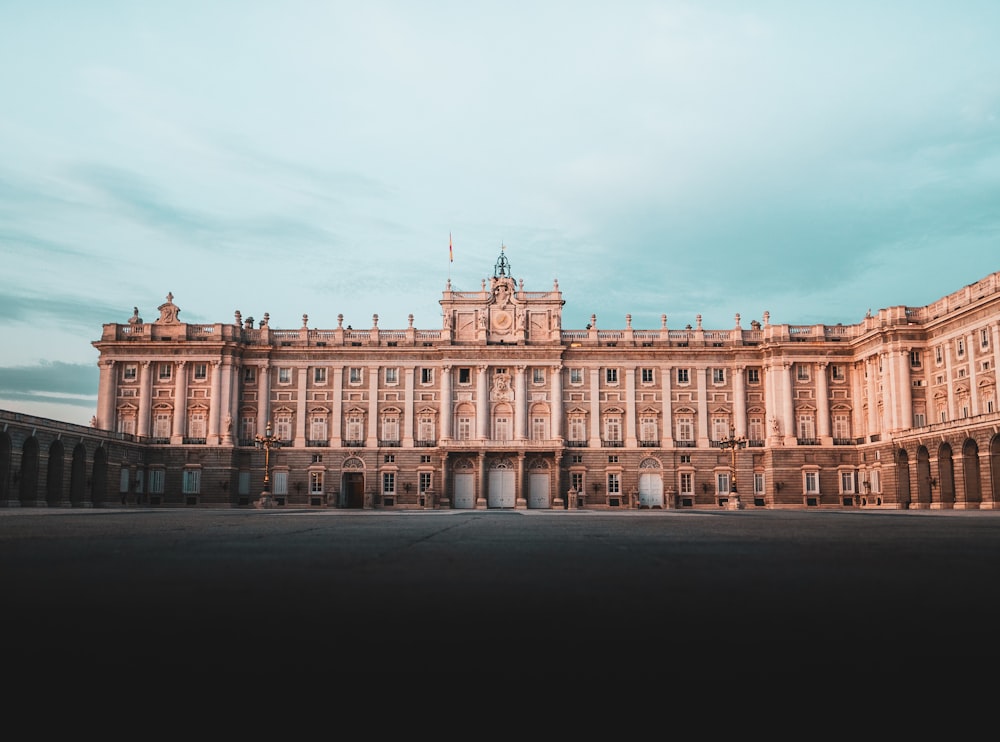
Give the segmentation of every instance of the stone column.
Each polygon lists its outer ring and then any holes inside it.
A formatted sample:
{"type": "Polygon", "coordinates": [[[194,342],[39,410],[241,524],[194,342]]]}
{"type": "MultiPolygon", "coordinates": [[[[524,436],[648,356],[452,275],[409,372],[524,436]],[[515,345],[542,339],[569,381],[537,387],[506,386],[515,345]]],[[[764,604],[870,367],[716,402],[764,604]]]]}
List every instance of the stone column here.
{"type": "Polygon", "coordinates": [[[946,376],[947,402],[948,408],[948,420],[953,422],[957,417],[954,390],[953,386],[952,363],[952,342],[947,340],[944,344],[944,357],[946,376]]]}
{"type": "MultiPolygon", "coordinates": [[[[414,383],[415,367],[403,368],[404,396],[403,429],[401,432],[402,436],[402,447],[412,448],[414,444],[414,417],[415,413],[414,396],[414,383]]],[[[445,373],[442,368],[442,387],[445,373]]]]}
{"type": "Polygon", "coordinates": [[[626,401],[626,419],[624,423],[625,446],[630,449],[634,449],[638,446],[637,435],[637,424],[635,374],[635,367],[629,367],[625,369],[626,401]]]}
{"type": "Polygon", "coordinates": [[[528,437],[527,432],[527,422],[528,412],[526,370],[526,366],[522,365],[517,365],[515,369],[514,432],[514,440],[524,440],[528,437]]]}
{"type": "Polygon", "coordinates": [[[490,420],[490,411],[488,381],[487,371],[489,366],[481,365],[477,367],[477,437],[481,440],[486,440],[489,438],[490,420]]]}
{"type": "Polygon", "coordinates": [[[342,411],[343,407],[343,366],[338,366],[331,369],[332,375],[332,398],[331,427],[329,433],[330,443],[331,447],[341,447],[343,427],[342,411]]]}
{"type": "Polygon", "coordinates": [[[369,385],[368,396],[369,394],[368,417],[369,421],[366,445],[371,448],[377,448],[380,435],[380,422],[378,414],[378,389],[380,368],[377,366],[368,366],[369,380],[369,385]]]}
{"type": "Polygon", "coordinates": [[[152,394],[152,361],[145,360],[140,363],[140,391],[137,426],[136,432],[139,437],[150,437],[151,404],[152,394]]]}
{"type": "Polygon", "coordinates": [[[222,408],[227,407],[222,397],[221,390],[221,360],[215,360],[211,364],[210,404],[208,426],[207,445],[220,445],[220,421],[222,408]]]}
{"type": "Polygon", "coordinates": [[[170,440],[171,444],[182,444],[186,428],[186,421],[187,401],[186,396],[187,388],[186,361],[178,361],[175,365],[175,373],[174,406],[172,432],[170,440]]]}
{"type": "Polygon", "coordinates": [[[306,430],[308,414],[307,389],[308,383],[308,367],[302,367],[297,370],[297,392],[295,418],[295,428],[293,442],[293,447],[300,448],[304,448],[306,444],[306,430]]]}
{"type": "Polygon", "coordinates": [[[262,435],[264,434],[267,424],[270,420],[270,388],[269,367],[266,363],[262,363],[257,366],[258,374],[258,385],[257,416],[256,433],[262,435]]]}
{"type": "Polygon", "coordinates": [[[870,356],[865,359],[865,366],[867,377],[867,391],[868,411],[867,430],[869,441],[880,432],[880,428],[878,418],[878,408],[876,391],[877,387],[876,377],[877,364],[874,356],[870,356]]]}
{"type": "Polygon", "coordinates": [[[831,425],[828,383],[829,361],[816,362],[816,371],[817,377],[816,381],[817,413],[817,437],[822,445],[832,445],[831,425]]]}
{"type": "Polygon", "coordinates": [[[116,369],[114,360],[102,359],[99,363],[99,405],[96,428],[110,430],[116,430],[116,369]]]}
{"type": "Polygon", "coordinates": [[[746,369],[745,365],[737,365],[733,370],[733,395],[734,425],[735,435],[738,437],[746,437],[747,431],[747,417],[746,404],[745,377],[746,369]]]}
{"type": "Polygon", "coordinates": [[[668,448],[673,448],[672,421],[672,368],[664,366],[660,368],[662,389],[663,430],[661,441],[661,446],[668,448]]]}
{"type": "Polygon", "coordinates": [[[792,377],[794,364],[790,362],[782,363],[783,371],[779,376],[779,382],[781,386],[781,395],[784,420],[782,426],[785,445],[792,445],[797,443],[797,427],[794,414],[793,393],[793,384],[792,377]]]}
{"type": "Polygon", "coordinates": [[[590,371],[590,404],[591,409],[590,420],[590,434],[589,447],[599,449],[601,446],[601,429],[600,400],[600,368],[592,368],[590,371]]]}
{"type": "Polygon", "coordinates": [[[970,412],[971,416],[976,416],[980,414],[977,382],[976,355],[975,350],[977,346],[975,333],[970,333],[967,340],[967,354],[970,384],[970,412]]]}
{"type": "Polygon", "coordinates": [[[706,379],[710,370],[707,368],[697,368],[692,369],[695,376],[697,392],[697,407],[698,411],[697,418],[697,447],[708,447],[710,438],[709,436],[708,421],[709,412],[708,408],[707,389],[706,379]]]}
{"type": "Polygon", "coordinates": [[[563,410],[562,365],[556,365],[552,370],[552,398],[550,406],[551,414],[551,437],[558,440],[563,438],[563,410]]]}
{"type": "Polygon", "coordinates": [[[440,435],[442,440],[450,440],[452,437],[452,424],[454,417],[453,413],[452,390],[452,366],[443,366],[441,376],[441,397],[439,409],[440,411],[440,435]]]}

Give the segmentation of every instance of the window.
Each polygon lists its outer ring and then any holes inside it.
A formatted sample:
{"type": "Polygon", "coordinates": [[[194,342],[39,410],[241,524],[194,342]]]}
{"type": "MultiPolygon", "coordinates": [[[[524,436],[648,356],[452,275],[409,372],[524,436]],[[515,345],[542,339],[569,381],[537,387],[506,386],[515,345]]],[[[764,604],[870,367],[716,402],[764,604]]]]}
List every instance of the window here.
{"type": "Polygon", "coordinates": [[[418,477],[418,491],[422,493],[426,492],[432,488],[432,472],[419,472],[418,477]]]}
{"type": "Polygon", "coordinates": [[[467,367],[463,367],[458,369],[458,383],[461,385],[467,385],[471,384],[471,368],[467,367]]]}
{"type": "Polygon", "coordinates": [[[507,441],[511,439],[511,429],[510,418],[503,416],[499,416],[495,418],[494,435],[494,440],[503,441],[507,441]]]}
{"type": "Polygon", "coordinates": [[[313,380],[315,384],[327,384],[327,368],[323,367],[315,367],[314,370],[314,376],[313,380]]]}
{"type": "Polygon", "coordinates": [[[765,491],[765,481],[764,474],[756,471],[753,476],[753,493],[756,495],[762,495],[765,491]]]}
{"type": "Polygon", "coordinates": [[[346,440],[353,441],[361,441],[363,438],[363,418],[359,415],[351,415],[347,417],[346,428],[346,440]]]}
{"type": "Polygon", "coordinates": [[[989,334],[987,329],[983,328],[981,331],[981,346],[984,348],[988,348],[989,344],[989,334]]]}
{"type": "Polygon", "coordinates": [[[685,368],[681,369],[677,369],[677,380],[679,384],[686,384],[690,383],[690,374],[689,369],[685,368]]]}
{"type": "Polygon", "coordinates": [[[912,368],[920,368],[922,364],[921,361],[921,354],[919,350],[910,350],[910,364],[912,368]]]}
{"type": "Polygon", "coordinates": [[[606,420],[605,427],[605,440],[611,442],[619,442],[622,440],[621,435],[621,419],[617,417],[610,417],[606,420]]]}
{"type": "Polygon", "coordinates": [[[460,416],[457,421],[457,438],[462,441],[471,440],[472,426],[471,418],[467,416],[460,416]]]}
{"type": "Polygon", "coordinates": [[[713,428],[712,439],[715,441],[721,441],[729,436],[728,435],[730,426],[728,417],[716,417],[712,419],[712,430],[713,428]]]}
{"type": "Polygon", "coordinates": [[[324,490],[324,471],[309,471],[309,490],[312,495],[322,494],[324,490]]]}
{"type": "Polygon", "coordinates": [[[286,367],[278,368],[278,384],[291,384],[291,369],[286,367]]]}
{"type": "Polygon", "coordinates": [[[620,478],[618,473],[607,473],[607,490],[609,494],[616,494],[620,492],[620,478]]]}
{"type": "Polygon", "coordinates": [[[881,491],[880,470],[872,470],[870,479],[873,492],[880,493],[881,491]]]}
{"type": "Polygon", "coordinates": [[[842,471],[840,478],[841,493],[848,494],[854,492],[854,473],[850,471],[842,471]]]}
{"type": "Polygon", "coordinates": [[[362,369],[359,367],[350,367],[349,370],[349,384],[358,384],[362,383],[362,369]]]}
{"type": "Polygon", "coordinates": [[[713,368],[713,384],[725,384],[725,369],[721,368],[713,368]]]}
{"type": "Polygon", "coordinates": [[[148,474],[149,492],[151,494],[162,494],[165,489],[165,471],[162,469],[151,469],[148,474]]]}
{"type": "Polygon", "coordinates": [[[608,458],[608,463],[611,464],[615,464],[619,463],[619,456],[617,455],[609,455],[608,458]]]}
{"type": "Polygon", "coordinates": [[[418,419],[418,441],[426,441],[431,442],[436,440],[434,418],[425,416],[418,419]]]}
{"type": "Polygon", "coordinates": [[[606,368],[606,382],[609,384],[618,384],[618,368],[606,368]]]}
{"type": "Polygon", "coordinates": [[[581,385],[583,382],[583,373],[582,369],[578,368],[571,368],[569,374],[570,372],[570,384],[575,385],[581,385]]]}
{"type": "Polygon", "coordinates": [[[831,365],[831,377],[833,381],[845,381],[845,374],[843,366],[837,365],[831,365]]]}
{"type": "Polygon", "coordinates": [[[940,346],[935,348],[935,361],[939,366],[943,361],[942,355],[942,351],[940,346]]]}
{"type": "Polygon", "coordinates": [[[921,412],[922,413],[914,413],[914,419],[913,423],[914,427],[923,427],[926,425],[926,421],[925,414],[921,412]]]}
{"type": "Polygon", "coordinates": [[[255,383],[256,379],[256,371],[255,367],[249,366],[244,368],[243,373],[243,377],[244,383],[255,383]]]}
{"type": "Polygon", "coordinates": [[[689,454],[682,454],[680,457],[680,463],[685,464],[690,464],[691,462],[691,455],[689,454]]]}
{"type": "Polygon", "coordinates": [[[651,368],[641,368],[641,382],[644,384],[650,384],[654,383],[654,370],[651,368]]]}
{"type": "Polygon", "coordinates": [[[580,416],[570,417],[568,425],[569,429],[569,440],[574,441],[582,441],[586,440],[585,423],[585,419],[580,416]]]}
{"type": "Polygon", "coordinates": [[[130,488],[131,476],[130,471],[126,466],[121,468],[119,481],[119,492],[123,493],[127,493],[130,488]]]}
{"type": "Polygon", "coordinates": [[[168,363],[160,363],[158,370],[158,376],[160,380],[168,380],[172,378],[172,365],[168,363]]]}
{"type": "Polygon", "coordinates": [[[760,374],[759,369],[755,368],[748,368],[747,371],[747,380],[749,384],[760,384],[760,374]]]}
{"type": "Polygon", "coordinates": [[[382,422],[382,440],[388,442],[399,442],[399,418],[394,416],[392,417],[385,417],[382,422]]]}
{"type": "Polygon", "coordinates": [[[383,472],[382,479],[382,493],[385,495],[391,495],[395,493],[395,472],[383,472]]]}
{"type": "Polygon", "coordinates": [[[800,381],[808,381],[810,378],[810,374],[808,365],[804,364],[796,364],[796,369],[797,379],[800,381]]]}
{"type": "Polygon", "coordinates": [[[275,419],[275,434],[279,441],[288,441],[292,440],[292,414],[278,414],[275,419]]]}
{"type": "Polygon", "coordinates": [[[544,384],[545,380],[545,376],[544,369],[540,368],[534,368],[533,371],[532,380],[533,384],[539,385],[540,384],[544,384]]]}
{"type": "Polygon", "coordinates": [[[386,368],[384,373],[385,383],[388,385],[393,385],[398,384],[398,368],[393,367],[389,368],[386,368]]]}
{"type": "Polygon", "coordinates": [[[680,475],[679,493],[683,495],[693,495],[693,474],[689,472],[682,472],[680,475]]]}
{"type": "Polygon", "coordinates": [[[808,471],[804,473],[804,482],[805,492],[808,494],[818,494],[819,492],[818,472],[814,471],[808,471]]]}
{"type": "Polygon", "coordinates": [[[428,464],[431,463],[431,455],[426,454],[422,454],[420,457],[420,463],[424,464],[428,464]]]}
{"type": "Polygon", "coordinates": [[[960,338],[956,343],[956,351],[958,356],[961,357],[965,355],[965,349],[964,340],[960,338]]]}
{"type": "Polygon", "coordinates": [[[547,436],[547,419],[544,417],[532,417],[532,423],[531,440],[544,440],[547,436]]]}
{"type": "Polygon", "coordinates": [[[572,472],[570,476],[571,487],[578,492],[581,492],[583,489],[583,472],[572,472]]]}
{"type": "Polygon", "coordinates": [[[323,459],[323,454],[312,454],[311,458],[311,462],[314,464],[322,463],[323,459]]]}
{"type": "Polygon", "coordinates": [[[182,477],[182,490],[184,494],[199,494],[200,490],[200,481],[201,469],[184,469],[182,477]]]}
{"type": "Polygon", "coordinates": [[[434,379],[433,368],[421,368],[421,384],[432,384],[434,379]]]}
{"type": "Polygon", "coordinates": [[[169,439],[172,427],[172,417],[170,413],[166,412],[156,412],[154,416],[153,429],[153,437],[159,439],[169,439]]]}
{"type": "Polygon", "coordinates": [[[692,419],[684,417],[677,420],[677,441],[691,442],[694,440],[693,431],[693,423],[692,419]]]}
{"type": "Polygon", "coordinates": [[[750,441],[764,441],[764,425],[762,417],[750,417],[748,424],[748,436],[750,441]]]}
{"type": "Polygon", "coordinates": [[[130,363],[124,365],[123,370],[122,377],[124,381],[135,381],[137,377],[137,364],[130,363]]]}
{"type": "Polygon", "coordinates": [[[207,377],[207,363],[194,363],[194,379],[197,381],[204,381],[207,377]]]}
{"type": "Polygon", "coordinates": [[[730,492],[730,476],[728,472],[717,472],[716,475],[717,494],[721,494],[730,492]]]}
{"type": "Polygon", "coordinates": [[[657,419],[650,417],[642,417],[640,420],[640,430],[641,440],[645,442],[655,442],[658,440],[657,431],[657,419]]]}
{"type": "Polygon", "coordinates": [[[583,464],[583,458],[582,454],[571,454],[571,464],[583,464]]]}
{"type": "Polygon", "coordinates": [[[835,413],[832,420],[833,432],[833,438],[844,440],[850,438],[850,424],[849,415],[844,413],[835,413]]]}
{"type": "Polygon", "coordinates": [[[242,417],[240,425],[240,435],[243,440],[250,441],[252,442],[256,434],[256,422],[255,417],[242,417]]]}
{"type": "Polygon", "coordinates": [[[801,413],[798,418],[799,435],[798,436],[800,439],[811,440],[815,438],[814,416],[810,413],[801,413]]]}
{"type": "Polygon", "coordinates": [[[250,471],[240,471],[238,477],[238,493],[241,495],[249,495],[250,491],[251,475],[250,471]]]}
{"type": "Polygon", "coordinates": [[[395,458],[394,454],[386,454],[383,458],[384,463],[388,464],[393,463],[395,462],[395,458]]]}
{"type": "Polygon", "coordinates": [[[195,411],[190,413],[188,424],[188,436],[192,439],[206,439],[206,417],[204,411],[195,411]]]}
{"type": "Polygon", "coordinates": [[[288,492],[288,471],[274,471],[272,478],[272,491],[274,495],[287,496],[288,492]]]}

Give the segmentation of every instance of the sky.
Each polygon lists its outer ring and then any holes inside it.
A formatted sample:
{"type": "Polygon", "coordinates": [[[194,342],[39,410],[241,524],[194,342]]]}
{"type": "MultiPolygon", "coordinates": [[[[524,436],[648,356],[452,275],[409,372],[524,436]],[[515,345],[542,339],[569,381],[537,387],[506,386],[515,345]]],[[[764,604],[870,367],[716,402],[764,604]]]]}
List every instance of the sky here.
{"type": "Polygon", "coordinates": [[[97,340],[105,323],[126,323],[135,306],[149,323],[170,292],[184,322],[213,323],[268,314],[273,328],[334,328],[341,313],[347,326],[391,328],[441,328],[439,301],[449,279],[456,290],[478,290],[502,251],[528,291],[562,290],[564,329],[582,329],[595,314],[598,328],[659,329],[661,314],[678,330],[702,315],[704,329],[728,329],[768,314],[775,324],[858,324],[869,308],[927,305],[1000,269],[1000,4],[996,0],[935,2],[607,1],[175,0],[171,2],[0,0],[0,408],[87,425],[98,402],[97,340]]]}

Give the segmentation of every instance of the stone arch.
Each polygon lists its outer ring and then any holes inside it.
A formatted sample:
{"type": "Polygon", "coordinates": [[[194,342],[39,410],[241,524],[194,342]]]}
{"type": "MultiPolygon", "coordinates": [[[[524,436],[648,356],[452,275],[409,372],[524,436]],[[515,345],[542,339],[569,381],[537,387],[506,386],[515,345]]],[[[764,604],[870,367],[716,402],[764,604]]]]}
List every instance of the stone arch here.
{"type": "Polygon", "coordinates": [[[903,447],[897,450],[896,459],[897,491],[897,501],[900,507],[904,509],[908,509],[911,501],[910,487],[909,456],[907,452],[903,447]]]}
{"type": "Polygon", "coordinates": [[[11,489],[9,483],[11,479],[12,441],[10,435],[5,432],[0,432],[0,506],[6,505],[11,493],[11,489]]]}
{"type": "Polygon", "coordinates": [[[57,439],[49,446],[46,486],[46,503],[50,506],[58,506],[63,499],[64,477],[64,465],[65,453],[62,441],[57,439]]]}
{"type": "Polygon", "coordinates": [[[997,508],[1000,504],[1000,435],[994,435],[991,440],[989,446],[990,489],[990,496],[992,507],[997,508]]]}
{"type": "Polygon", "coordinates": [[[978,508],[982,501],[982,494],[980,470],[979,449],[977,442],[971,438],[967,438],[963,445],[962,452],[962,472],[965,498],[966,505],[971,508],[978,508]]]}
{"type": "Polygon", "coordinates": [[[929,452],[926,446],[922,445],[917,447],[916,456],[917,492],[917,506],[923,508],[929,508],[932,498],[932,487],[929,452]]]}
{"type": "Polygon", "coordinates": [[[943,508],[953,508],[955,501],[955,483],[953,455],[951,446],[946,442],[942,442],[938,451],[938,468],[939,474],[938,478],[940,487],[940,506],[943,508]]]}
{"type": "Polygon", "coordinates": [[[34,505],[36,500],[39,474],[39,468],[40,450],[37,438],[31,436],[25,440],[22,446],[21,462],[19,471],[15,471],[15,476],[18,480],[17,484],[18,492],[18,499],[21,506],[34,505]]]}
{"type": "Polygon", "coordinates": [[[74,507],[82,507],[87,505],[86,498],[87,487],[86,462],[87,453],[83,443],[78,443],[74,448],[72,453],[70,491],[70,504],[74,507]]]}
{"type": "Polygon", "coordinates": [[[106,498],[108,483],[107,477],[108,473],[108,452],[102,445],[96,449],[93,459],[91,479],[92,484],[91,489],[91,499],[94,506],[99,507],[103,505],[106,498]]]}

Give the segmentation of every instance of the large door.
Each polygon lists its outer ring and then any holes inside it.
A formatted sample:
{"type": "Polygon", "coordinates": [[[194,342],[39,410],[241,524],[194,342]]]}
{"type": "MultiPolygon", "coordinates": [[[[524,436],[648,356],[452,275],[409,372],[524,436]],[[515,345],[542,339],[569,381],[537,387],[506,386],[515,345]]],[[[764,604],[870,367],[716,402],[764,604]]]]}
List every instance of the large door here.
{"type": "Polygon", "coordinates": [[[453,507],[457,509],[475,509],[474,475],[473,473],[454,473],[454,503],[453,507]]]}
{"type": "Polygon", "coordinates": [[[488,508],[515,508],[515,471],[507,469],[494,469],[489,472],[489,483],[488,508]]]}
{"type": "Polygon", "coordinates": [[[542,509],[550,507],[549,494],[550,477],[548,473],[531,473],[529,479],[529,490],[528,507],[542,509]]]}
{"type": "Polygon", "coordinates": [[[356,472],[344,474],[342,491],[342,495],[344,502],[344,507],[354,509],[360,509],[364,507],[364,479],[363,474],[356,472]]]}
{"type": "Polygon", "coordinates": [[[663,508],[664,504],[662,477],[660,473],[641,473],[639,479],[639,508],[663,508]]]}

